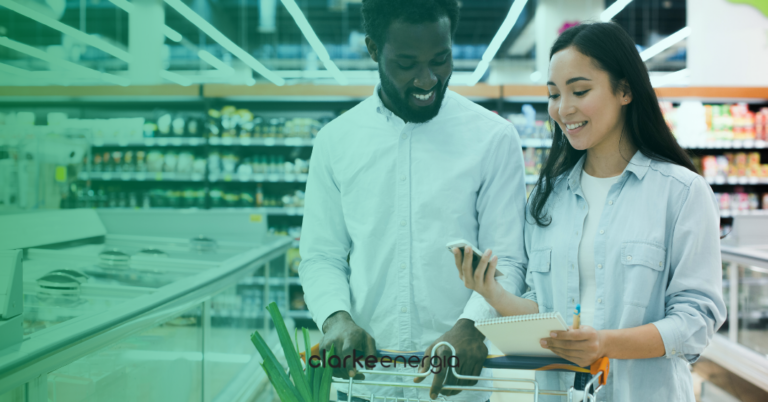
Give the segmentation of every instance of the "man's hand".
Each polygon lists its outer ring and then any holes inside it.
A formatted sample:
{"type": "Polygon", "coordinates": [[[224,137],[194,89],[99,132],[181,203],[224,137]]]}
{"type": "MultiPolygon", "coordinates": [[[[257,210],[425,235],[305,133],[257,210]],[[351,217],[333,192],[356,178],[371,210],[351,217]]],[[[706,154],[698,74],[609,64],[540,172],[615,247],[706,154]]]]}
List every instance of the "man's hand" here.
{"type": "MultiPolygon", "coordinates": [[[[365,379],[364,375],[357,373],[358,366],[355,365],[355,357],[359,363],[364,364],[367,356],[376,356],[375,340],[364,330],[355,323],[347,311],[338,311],[330,316],[323,324],[323,331],[324,335],[320,343],[320,353],[324,350],[328,353],[330,353],[331,346],[335,346],[336,355],[340,357],[342,363],[340,368],[333,368],[333,377],[346,379],[353,377],[358,380],[365,379]]],[[[374,367],[370,366],[366,367],[370,369],[374,367]]]]}
{"type": "MultiPolygon", "coordinates": [[[[487,357],[488,349],[483,342],[485,338],[475,327],[473,321],[461,318],[452,329],[447,332],[432,344],[425,352],[425,356],[438,356],[447,363],[451,353],[451,349],[444,345],[433,351],[434,346],[441,342],[447,342],[454,347],[458,361],[458,366],[456,370],[460,375],[479,376],[484,362],[487,357]]],[[[478,381],[472,380],[459,380],[454,376],[451,367],[441,367],[441,372],[434,374],[430,395],[431,399],[436,399],[439,393],[447,396],[456,395],[462,391],[453,390],[442,390],[444,385],[474,386],[478,381]]],[[[419,370],[420,374],[431,370],[431,366],[422,364],[419,370]]],[[[415,383],[423,381],[424,377],[414,378],[415,383]]]]}

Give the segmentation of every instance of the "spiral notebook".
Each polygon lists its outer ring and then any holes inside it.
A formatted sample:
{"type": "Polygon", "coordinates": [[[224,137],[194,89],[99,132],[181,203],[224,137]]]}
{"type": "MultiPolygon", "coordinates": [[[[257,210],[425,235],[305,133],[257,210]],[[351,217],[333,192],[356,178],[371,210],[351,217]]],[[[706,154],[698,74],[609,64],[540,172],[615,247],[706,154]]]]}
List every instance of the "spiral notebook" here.
{"type": "Polygon", "coordinates": [[[558,311],[554,312],[496,318],[478,321],[475,325],[504,355],[513,356],[550,357],[557,356],[548,349],[541,348],[540,339],[549,337],[550,332],[554,330],[567,330],[568,326],[558,311]]]}

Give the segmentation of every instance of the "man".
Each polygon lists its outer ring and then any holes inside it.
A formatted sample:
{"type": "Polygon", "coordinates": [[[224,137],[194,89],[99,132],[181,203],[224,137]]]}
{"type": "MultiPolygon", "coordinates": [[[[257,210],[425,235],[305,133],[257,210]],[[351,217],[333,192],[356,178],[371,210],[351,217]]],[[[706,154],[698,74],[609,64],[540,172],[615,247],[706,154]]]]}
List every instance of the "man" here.
{"type": "MultiPolygon", "coordinates": [[[[299,272],[308,307],[323,335],[321,350],[334,347],[340,357],[375,355],[377,349],[426,351],[427,355],[448,356],[451,351],[445,346],[432,350],[436,343],[446,341],[457,350],[459,375],[480,375],[487,350],[483,336],[474,326],[474,321],[498,315],[480,296],[466,289],[457,274],[453,256],[444,246],[451,240],[465,239],[499,256],[497,269],[506,275],[498,280],[506,289],[519,295],[524,290],[525,262],[523,235],[525,195],[522,153],[517,134],[512,124],[447,89],[453,68],[451,49],[459,14],[457,0],[364,0],[362,8],[368,51],[378,66],[381,81],[373,95],[326,126],[317,136],[307,186],[299,272]]],[[[474,381],[459,381],[445,369],[434,375],[426,389],[355,387],[354,394],[435,399],[439,393],[451,396],[460,392],[443,389],[444,385],[474,385],[474,381]]],[[[364,378],[351,357],[333,376],[364,378]]],[[[368,375],[367,380],[414,383],[413,377],[368,375]]],[[[451,400],[487,401],[489,393],[465,392],[451,400]]],[[[415,373],[401,364],[397,368],[379,369],[415,373]]],[[[340,392],[340,401],[348,398],[340,392]]]]}

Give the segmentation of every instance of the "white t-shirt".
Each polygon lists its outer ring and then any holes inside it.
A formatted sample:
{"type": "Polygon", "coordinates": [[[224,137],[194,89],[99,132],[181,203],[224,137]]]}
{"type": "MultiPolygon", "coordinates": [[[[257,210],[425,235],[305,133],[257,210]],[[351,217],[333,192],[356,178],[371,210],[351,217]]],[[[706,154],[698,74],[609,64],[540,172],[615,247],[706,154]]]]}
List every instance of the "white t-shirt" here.
{"type": "Polygon", "coordinates": [[[595,306],[595,287],[594,239],[598,234],[601,215],[611,186],[618,181],[620,176],[605,178],[598,178],[591,176],[582,170],[581,179],[581,187],[589,208],[585,223],[581,241],[579,245],[579,252],[578,256],[581,315],[581,325],[593,326],[595,306]]]}

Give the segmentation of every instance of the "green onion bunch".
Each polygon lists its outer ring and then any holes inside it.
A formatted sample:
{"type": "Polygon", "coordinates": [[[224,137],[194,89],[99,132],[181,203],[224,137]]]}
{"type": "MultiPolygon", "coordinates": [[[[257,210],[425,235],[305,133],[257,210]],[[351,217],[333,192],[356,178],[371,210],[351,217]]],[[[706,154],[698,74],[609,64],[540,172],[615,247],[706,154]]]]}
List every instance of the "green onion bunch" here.
{"type": "MultiPolygon", "coordinates": [[[[298,329],[294,332],[295,346],[289,334],[283,318],[276,304],[273,302],[268,305],[267,310],[271,316],[289,367],[289,373],[285,372],[282,366],[259,333],[255,332],[251,335],[251,339],[263,360],[262,366],[282,402],[328,402],[330,398],[330,388],[332,380],[332,368],[326,362],[315,369],[307,363],[305,372],[302,366],[299,349],[298,336],[298,329]]],[[[307,362],[311,356],[311,350],[309,334],[307,328],[302,328],[302,332],[307,362]]],[[[327,358],[335,354],[333,346],[327,358]]]]}

